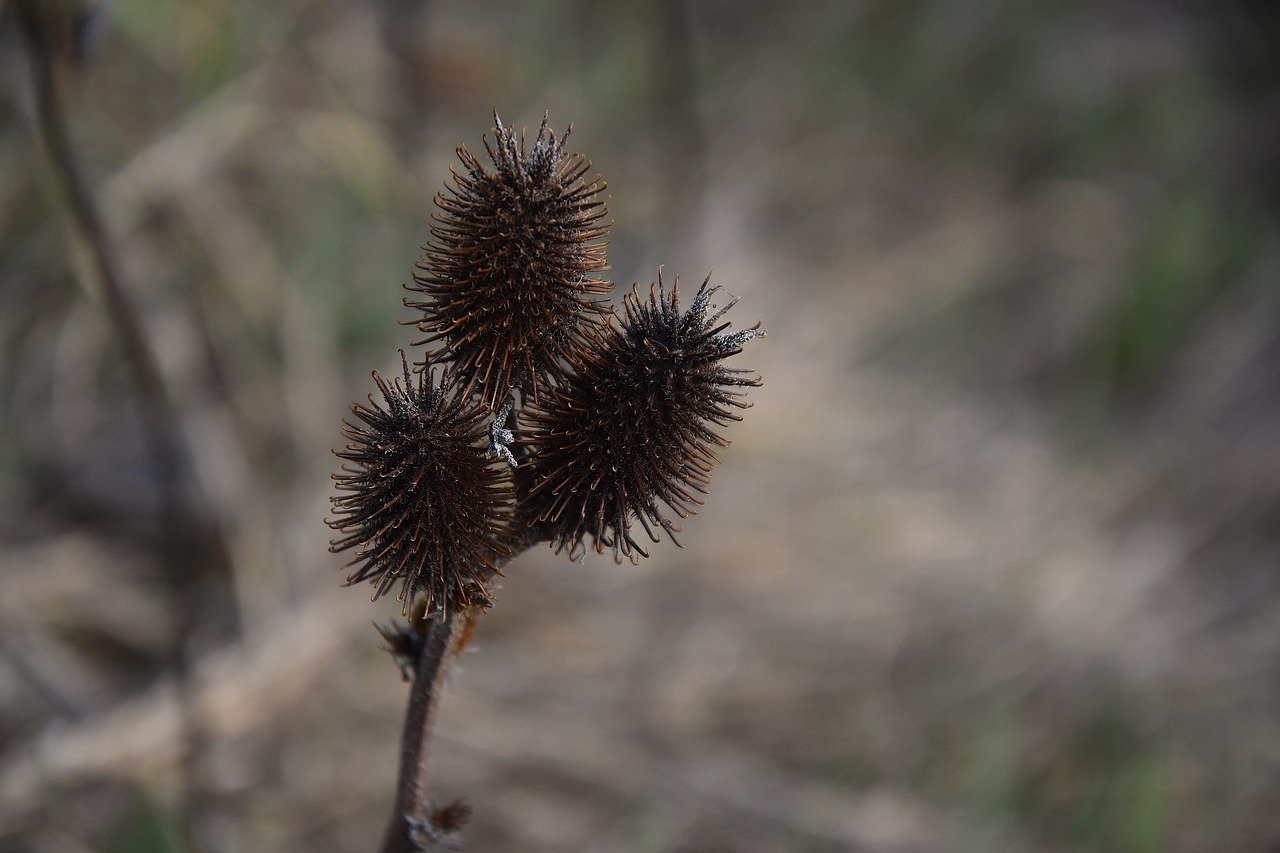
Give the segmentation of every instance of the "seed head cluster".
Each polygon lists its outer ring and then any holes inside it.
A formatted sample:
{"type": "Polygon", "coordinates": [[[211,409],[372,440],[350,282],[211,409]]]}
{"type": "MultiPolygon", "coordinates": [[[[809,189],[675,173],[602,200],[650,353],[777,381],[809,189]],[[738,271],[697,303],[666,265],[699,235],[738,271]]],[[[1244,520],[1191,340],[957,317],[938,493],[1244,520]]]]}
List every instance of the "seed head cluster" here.
{"type": "Polygon", "coordinates": [[[331,543],[331,551],[356,550],[347,584],[371,582],[375,601],[398,584],[406,613],[419,593],[428,612],[490,605],[489,584],[513,549],[514,539],[510,524],[512,495],[509,477],[486,455],[487,413],[478,403],[461,395],[453,376],[446,372],[437,383],[434,370],[426,369],[413,376],[405,361],[403,378],[388,382],[375,372],[373,377],[382,399],[352,405],[353,420],[342,423],[348,445],[335,455],[347,462],[334,477],[338,494],[332,500],[335,515],[328,524],[342,535],[331,543]]]}
{"type": "Polygon", "coordinates": [[[456,152],[465,170],[435,199],[439,210],[431,229],[432,241],[408,288],[424,298],[405,300],[408,307],[422,311],[418,326],[427,336],[423,343],[439,343],[442,358],[453,361],[460,376],[473,383],[485,404],[493,409],[514,386],[533,396],[548,379],[558,376],[564,362],[583,345],[583,328],[599,320],[611,285],[598,275],[606,270],[606,209],[601,197],[605,183],[585,178],[591,162],[565,150],[568,131],[559,139],[549,130],[545,117],[530,145],[514,128],[505,127],[495,114],[494,140],[484,142],[492,170],[463,147],[456,152]]]}
{"type": "MultiPolygon", "coordinates": [[[[636,561],[663,532],[673,541],[707,493],[718,450],[727,444],[720,429],[741,418],[745,388],[760,385],[754,373],[725,366],[749,339],[765,334],[758,326],[733,332],[724,317],[734,299],[718,309],[711,301],[719,289],[704,281],[686,307],[680,301],[678,277],[668,290],[661,273],[645,294],[635,285],[616,309],[603,304],[613,286],[599,276],[606,270],[603,181],[586,177],[590,164],[550,131],[545,118],[531,142],[495,117],[494,140],[484,140],[489,164],[459,148],[463,170],[436,199],[439,211],[405,304],[418,313],[412,322],[426,335],[415,375],[402,353],[403,377],[390,382],[373,373],[380,399],[353,405],[333,505],[334,552],[354,551],[347,583],[371,583],[375,599],[397,587],[406,612],[446,613],[490,605],[494,578],[514,553],[542,540],[575,558],[591,549],[636,561]]],[[[390,644],[403,665],[412,655],[390,644]]]]}

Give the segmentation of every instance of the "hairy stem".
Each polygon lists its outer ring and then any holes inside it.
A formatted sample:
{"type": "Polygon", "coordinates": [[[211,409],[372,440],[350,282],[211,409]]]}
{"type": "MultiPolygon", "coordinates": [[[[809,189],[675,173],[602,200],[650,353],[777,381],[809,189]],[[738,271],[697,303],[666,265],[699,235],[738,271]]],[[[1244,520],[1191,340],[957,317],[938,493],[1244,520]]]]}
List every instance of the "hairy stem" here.
{"type": "MultiPolygon", "coordinates": [[[[461,654],[472,638],[481,609],[471,608],[460,614],[451,613],[441,618],[424,615],[414,623],[422,638],[422,644],[415,661],[413,679],[402,737],[399,773],[394,811],[383,844],[382,853],[403,853],[420,850],[436,839],[437,831],[443,829],[447,835],[457,828],[431,826],[427,780],[428,746],[441,690],[446,659],[461,654]]],[[[542,539],[534,529],[527,529],[522,544],[502,564],[508,563],[542,539]]]]}
{"type": "Polygon", "coordinates": [[[427,617],[419,629],[423,634],[422,645],[417,657],[401,744],[400,768],[394,810],[382,848],[383,853],[409,853],[422,849],[428,830],[428,792],[426,776],[429,740],[439,701],[445,660],[453,646],[455,629],[462,624],[461,620],[450,614],[440,618],[427,617]]]}

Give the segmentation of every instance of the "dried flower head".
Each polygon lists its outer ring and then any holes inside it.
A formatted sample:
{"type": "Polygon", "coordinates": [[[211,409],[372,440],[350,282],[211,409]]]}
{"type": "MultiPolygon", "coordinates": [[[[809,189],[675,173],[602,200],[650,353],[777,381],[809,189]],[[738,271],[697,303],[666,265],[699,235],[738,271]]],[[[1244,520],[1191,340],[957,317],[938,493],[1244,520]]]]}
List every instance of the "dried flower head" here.
{"type": "Polygon", "coordinates": [[[591,163],[580,155],[565,153],[568,131],[558,140],[543,121],[529,147],[523,133],[504,126],[495,114],[494,141],[484,140],[493,171],[464,148],[457,149],[466,174],[453,173],[454,185],[436,196],[437,213],[431,228],[432,239],[408,289],[426,297],[420,301],[406,299],[406,306],[423,311],[417,327],[428,335],[420,344],[440,342],[442,360],[452,361],[459,375],[476,387],[484,403],[493,410],[513,386],[536,396],[540,382],[559,372],[561,362],[581,345],[583,327],[600,321],[611,285],[597,276],[607,269],[605,255],[607,230],[602,181],[584,179],[591,163]]]}
{"type": "Polygon", "coordinates": [[[488,433],[485,409],[459,392],[451,374],[446,372],[437,384],[434,370],[426,367],[414,378],[402,351],[403,378],[389,383],[376,373],[372,374],[384,401],[351,406],[358,423],[343,421],[343,433],[350,443],[335,455],[347,462],[334,477],[338,494],[331,499],[335,515],[327,524],[344,535],[332,541],[330,551],[358,550],[346,567],[358,566],[347,578],[348,585],[370,581],[375,601],[399,582],[405,613],[419,592],[427,612],[490,605],[488,585],[515,546],[510,524],[512,495],[509,477],[485,455],[488,433]]]}
{"type": "Polygon", "coordinates": [[[723,360],[740,352],[746,340],[765,334],[758,326],[732,333],[720,319],[736,300],[709,315],[710,299],[717,289],[704,282],[687,311],[679,309],[679,280],[668,294],[660,275],[644,300],[635,286],[624,300],[624,317],[597,334],[592,346],[571,358],[572,374],[522,413],[530,433],[521,441],[531,452],[530,462],[516,471],[525,493],[521,508],[529,523],[541,527],[558,551],[568,548],[572,558],[581,554],[588,538],[597,552],[612,548],[616,560],[648,555],[632,536],[632,520],[638,521],[651,541],[658,542],[658,527],[675,541],[679,529],[663,510],[664,506],[682,519],[692,514],[707,491],[718,448],[728,444],[713,428],[741,419],[732,409],[747,407],[740,388],[760,384],[748,371],[725,368],[723,360]]]}

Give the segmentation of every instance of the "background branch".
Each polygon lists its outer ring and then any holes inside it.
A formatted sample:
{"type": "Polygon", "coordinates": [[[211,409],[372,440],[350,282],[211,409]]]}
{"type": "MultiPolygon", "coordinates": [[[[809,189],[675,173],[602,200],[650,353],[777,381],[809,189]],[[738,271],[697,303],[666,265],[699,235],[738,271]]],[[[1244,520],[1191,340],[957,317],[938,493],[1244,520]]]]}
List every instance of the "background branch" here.
{"type": "Polygon", "coordinates": [[[192,478],[193,466],[183,438],[180,419],[165,386],[163,375],[140,319],[141,314],[126,289],[118,260],[93,193],[86,181],[70,137],[59,83],[55,40],[60,35],[52,29],[50,7],[35,0],[20,0],[16,6],[17,19],[28,45],[37,129],[54,175],[67,200],[77,236],[86,245],[92,259],[98,291],[136,393],[145,444],[155,477],[161,530],[161,559],[177,627],[168,655],[168,666],[175,675],[179,696],[179,720],[183,734],[183,784],[179,796],[179,814],[191,843],[196,840],[190,824],[198,810],[195,800],[199,788],[196,767],[199,745],[198,728],[192,718],[189,669],[184,646],[198,624],[207,592],[199,583],[207,573],[230,582],[230,557],[218,530],[217,517],[211,506],[189,507],[186,486],[192,478]]]}
{"type": "Polygon", "coordinates": [[[178,419],[164,387],[161,371],[138,319],[139,314],[123,284],[120,268],[92,193],[84,179],[67,128],[61,94],[58,87],[52,37],[37,0],[19,0],[16,13],[28,42],[38,130],[55,177],[67,199],[77,235],[90,250],[101,298],[140,400],[143,424],[165,506],[171,509],[178,503],[183,469],[183,451],[178,419]]]}

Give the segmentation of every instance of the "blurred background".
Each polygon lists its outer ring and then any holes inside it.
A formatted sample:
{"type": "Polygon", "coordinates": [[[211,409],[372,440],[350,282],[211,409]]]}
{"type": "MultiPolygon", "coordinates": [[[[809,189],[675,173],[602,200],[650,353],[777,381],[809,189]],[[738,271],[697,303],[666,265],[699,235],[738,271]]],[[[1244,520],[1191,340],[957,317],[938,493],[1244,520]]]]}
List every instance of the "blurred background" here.
{"type": "Polygon", "coordinates": [[[406,688],[371,624],[398,616],[397,604],[344,589],[325,525],[339,421],[416,337],[401,299],[458,144],[479,151],[495,107],[507,123],[536,126],[545,110],[609,183],[614,281],[713,277],[741,300],[732,318],[770,331],[736,360],[765,378],[680,549],[665,543],[637,567],[597,557],[575,565],[541,547],[514,562],[444,698],[433,760],[434,793],[473,804],[471,850],[1276,850],[1280,836],[1280,16],[1270,3],[754,2],[495,2],[364,0],[41,2],[51,67],[80,177],[101,214],[106,260],[124,301],[105,296],[99,257],[41,140],[29,44],[12,0],[0,16],[0,851],[373,850],[388,819],[406,688]],[[121,337],[128,325],[140,331],[155,370],[121,337]]]}

